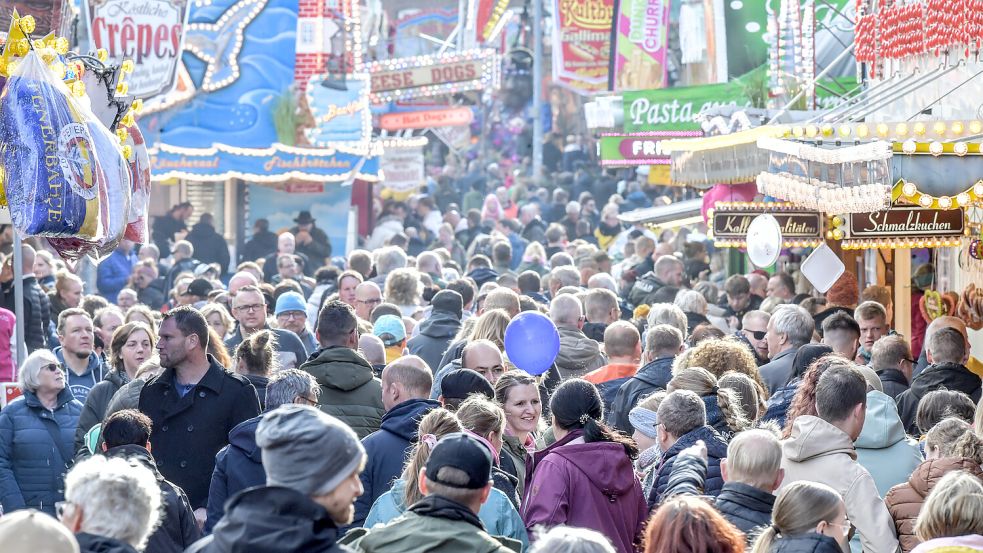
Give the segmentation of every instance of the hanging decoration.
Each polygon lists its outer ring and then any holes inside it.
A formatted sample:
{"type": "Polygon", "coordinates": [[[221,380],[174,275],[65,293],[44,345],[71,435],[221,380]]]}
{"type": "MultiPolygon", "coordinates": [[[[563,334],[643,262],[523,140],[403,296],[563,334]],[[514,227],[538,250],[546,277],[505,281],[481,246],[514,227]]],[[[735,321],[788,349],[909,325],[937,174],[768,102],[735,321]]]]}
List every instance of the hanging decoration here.
{"type": "Polygon", "coordinates": [[[917,184],[900,179],[894,186],[892,195],[894,200],[901,198],[921,207],[936,209],[953,209],[961,207],[967,207],[983,199],[983,181],[979,181],[962,192],[951,196],[944,195],[940,196],[935,196],[920,191],[917,184]]]}
{"type": "Polygon", "coordinates": [[[765,137],[757,140],[757,146],[762,149],[798,158],[803,160],[826,164],[837,164],[861,162],[889,159],[893,155],[891,142],[877,141],[867,144],[837,148],[823,148],[789,140],[765,137]]]}

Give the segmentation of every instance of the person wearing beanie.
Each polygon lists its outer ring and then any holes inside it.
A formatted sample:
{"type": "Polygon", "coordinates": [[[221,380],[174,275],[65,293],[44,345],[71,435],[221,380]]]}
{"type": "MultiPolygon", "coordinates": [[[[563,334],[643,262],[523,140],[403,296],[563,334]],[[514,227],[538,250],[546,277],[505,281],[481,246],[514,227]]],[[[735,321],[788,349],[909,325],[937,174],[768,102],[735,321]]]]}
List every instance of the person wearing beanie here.
{"type": "Polygon", "coordinates": [[[351,550],[338,544],[339,528],[350,523],[354,515],[354,501],[363,493],[359,475],[366,463],[366,453],[356,434],[342,421],[308,405],[284,404],[263,416],[256,430],[256,442],[261,449],[267,485],[245,489],[233,496],[226,504],[226,513],[211,535],[195,543],[186,553],[339,553],[351,550]]]}
{"type": "Polygon", "coordinates": [[[494,389],[487,379],[474,370],[461,368],[447,372],[443,377],[441,383],[441,391],[438,400],[443,407],[451,411],[456,411],[459,405],[472,394],[479,394],[490,400],[495,400],[495,393],[494,389]]]}
{"type": "Polygon", "coordinates": [[[5,553],[79,553],[80,549],[75,537],[67,528],[54,518],[34,509],[27,509],[7,514],[0,518],[0,543],[5,553]]]}
{"type": "Polygon", "coordinates": [[[417,355],[424,359],[434,373],[441,368],[440,363],[444,353],[462,326],[463,297],[456,291],[448,289],[438,292],[431,300],[432,311],[429,317],[419,325],[419,334],[408,341],[407,346],[410,354],[417,355]]]}
{"type": "Polygon", "coordinates": [[[307,305],[302,295],[296,292],[287,292],[280,295],[276,302],[274,314],[277,320],[277,326],[281,329],[288,330],[296,334],[302,343],[308,356],[317,351],[318,347],[317,341],[308,326],[307,305]]]}
{"type": "Polygon", "coordinates": [[[356,551],[366,553],[456,553],[460,552],[489,553],[506,553],[520,550],[521,544],[513,539],[488,535],[478,515],[481,505],[487,501],[493,489],[492,476],[493,459],[490,450],[473,436],[462,432],[454,432],[438,440],[430,435],[435,442],[424,468],[420,469],[419,488],[424,498],[410,506],[407,512],[386,524],[367,529],[356,529],[348,533],[341,541],[356,551]]]}

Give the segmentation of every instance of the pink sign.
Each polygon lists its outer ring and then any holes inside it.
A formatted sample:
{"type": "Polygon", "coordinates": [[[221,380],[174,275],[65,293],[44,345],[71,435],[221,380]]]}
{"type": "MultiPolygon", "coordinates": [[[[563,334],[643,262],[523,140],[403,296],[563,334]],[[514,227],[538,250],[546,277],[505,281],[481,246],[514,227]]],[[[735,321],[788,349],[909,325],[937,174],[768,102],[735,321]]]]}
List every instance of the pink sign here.
{"type": "Polygon", "coordinates": [[[662,88],[666,86],[667,72],[666,66],[669,17],[669,0],[620,0],[617,5],[617,26],[615,52],[613,63],[614,69],[611,76],[613,90],[624,91],[662,88]]]}

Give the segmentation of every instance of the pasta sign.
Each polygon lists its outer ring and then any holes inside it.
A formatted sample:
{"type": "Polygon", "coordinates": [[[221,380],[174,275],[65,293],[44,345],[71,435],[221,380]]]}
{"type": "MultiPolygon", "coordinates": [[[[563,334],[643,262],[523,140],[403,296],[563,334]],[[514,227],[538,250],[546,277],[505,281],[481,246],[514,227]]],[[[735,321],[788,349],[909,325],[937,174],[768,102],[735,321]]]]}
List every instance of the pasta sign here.
{"type": "Polygon", "coordinates": [[[130,95],[140,98],[148,98],[170,92],[174,85],[178,62],[182,51],[182,39],[188,13],[188,0],[88,0],[89,26],[93,49],[106,49],[111,63],[118,63],[125,59],[132,59],[136,67],[127,80],[130,95]]]}

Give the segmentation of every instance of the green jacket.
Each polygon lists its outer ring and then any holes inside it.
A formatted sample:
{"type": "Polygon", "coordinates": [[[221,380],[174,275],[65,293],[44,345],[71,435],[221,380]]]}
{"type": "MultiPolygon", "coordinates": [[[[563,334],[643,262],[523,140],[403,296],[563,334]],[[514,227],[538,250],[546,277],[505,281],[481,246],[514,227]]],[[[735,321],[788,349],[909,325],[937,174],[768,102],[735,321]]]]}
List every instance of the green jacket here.
{"type": "Polygon", "coordinates": [[[320,387],[319,408],[324,412],[336,417],[350,426],[356,433],[360,439],[365,437],[379,429],[385,410],[382,403],[382,394],[381,381],[375,377],[371,365],[363,356],[354,350],[343,347],[328,347],[318,351],[313,358],[304,363],[300,368],[314,376],[320,387]]]}
{"type": "Polygon", "coordinates": [[[521,546],[520,541],[502,537],[494,537],[466,522],[419,515],[413,512],[407,512],[385,525],[370,529],[358,528],[351,531],[338,542],[362,553],[519,553],[521,546]]]}

